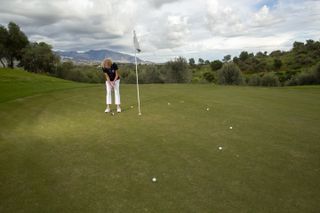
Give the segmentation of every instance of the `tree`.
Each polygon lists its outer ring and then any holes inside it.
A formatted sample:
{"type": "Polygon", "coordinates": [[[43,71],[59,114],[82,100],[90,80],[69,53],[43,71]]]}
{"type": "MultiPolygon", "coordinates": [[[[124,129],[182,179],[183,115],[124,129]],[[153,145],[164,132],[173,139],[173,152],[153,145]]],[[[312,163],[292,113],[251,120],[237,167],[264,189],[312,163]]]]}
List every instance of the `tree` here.
{"type": "Polygon", "coordinates": [[[270,56],[275,57],[280,57],[283,53],[279,50],[277,50],[272,52],[271,51],[270,56]]]}
{"type": "Polygon", "coordinates": [[[224,55],[223,62],[225,62],[225,63],[230,61],[231,59],[231,55],[226,55],[225,57],[224,55]]]}
{"type": "Polygon", "coordinates": [[[248,52],[244,51],[243,50],[240,54],[239,59],[242,61],[244,61],[248,59],[249,57],[249,56],[248,52]]]}
{"type": "Polygon", "coordinates": [[[305,47],[303,42],[294,42],[293,47],[293,51],[297,53],[304,53],[305,51],[305,47]]]}
{"type": "Polygon", "coordinates": [[[189,60],[189,64],[190,66],[194,66],[195,64],[195,59],[194,58],[190,58],[189,60]]]}
{"type": "Polygon", "coordinates": [[[275,70],[280,70],[280,69],[282,66],[282,61],[279,59],[274,59],[273,64],[273,68],[274,66],[275,70]]]}
{"type": "Polygon", "coordinates": [[[220,60],[215,60],[209,64],[211,65],[210,66],[212,71],[216,71],[220,69],[222,69],[220,68],[224,65],[223,64],[220,60]]]}
{"type": "Polygon", "coordinates": [[[256,57],[257,57],[261,58],[265,56],[262,52],[258,52],[257,54],[256,52],[256,57]]]}
{"type": "Polygon", "coordinates": [[[243,83],[243,80],[241,71],[237,65],[231,62],[227,63],[225,63],[222,68],[218,71],[218,82],[219,84],[232,85],[239,85],[243,83]]]}
{"type": "Polygon", "coordinates": [[[239,62],[239,58],[238,57],[234,57],[233,60],[234,63],[238,64],[239,62]]]}
{"type": "Polygon", "coordinates": [[[4,26],[0,26],[0,62],[4,68],[5,66],[6,68],[6,65],[3,60],[7,57],[7,53],[8,39],[9,35],[7,30],[4,26]]]}
{"type": "Polygon", "coordinates": [[[309,50],[315,50],[315,41],[310,39],[311,40],[307,40],[306,43],[305,47],[309,50]]]}
{"type": "Polygon", "coordinates": [[[175,59],[175,60],[167,62],[165,66],[165,67],[167,71],[167,77],[166,81],[170,83],[185,83],[190,82],[191,78],[191,73],[189,69],[188,68],[188,64],[186,59],[182,57],[179,57],[175,59]]]}
{"type": "Polygon", "coordinates": [[[210,61],[209,60],[205,60],[204,64],[207,65],[211,64],[210,63],[210,61]]]}
{"type": "Polygon", "coordinates": [[[59,62],[60,58],[53,53],[52,48],[51,46],[43,42],[38,43],[34,42],[36,43],[30,43],[23,51],[23,55],[21,61],[21,65],[27,70],[33,72],[47,72],[52,74],[56,74],[56,69],[57,65],[59,62]]]}
{"type": "Polygon", "coordinates": [[[198,64],[201,65],[205,64],[204,63],[204,60],[201,58],[198,59],[198,64]]]}
{"type": "Polygon", "coordinates": [[[21,31],[19,26],[16,24],[12,22],[11,21],[8,25],[8,40],[6,50],[7,48],[7,55],[6,57],[10,68],[13,68],[14,64],[14,60],[21,60],[22,56],[22,50],[27,46],[29,42],[27,36],[21,31]]]}

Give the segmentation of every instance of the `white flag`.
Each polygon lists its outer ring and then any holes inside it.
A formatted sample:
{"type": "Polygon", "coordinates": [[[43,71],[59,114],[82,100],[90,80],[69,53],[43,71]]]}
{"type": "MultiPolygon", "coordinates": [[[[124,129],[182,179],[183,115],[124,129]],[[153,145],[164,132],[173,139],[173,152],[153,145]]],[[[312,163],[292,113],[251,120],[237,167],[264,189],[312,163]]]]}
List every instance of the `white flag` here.
{"type": "Polygon", "coordinates": [[[133,40],[135,49],[138,51],[136,52],[141,52],[140,46],[137,38],[136,33],[137,32],[133,31],[134,36],[133,40]]]}

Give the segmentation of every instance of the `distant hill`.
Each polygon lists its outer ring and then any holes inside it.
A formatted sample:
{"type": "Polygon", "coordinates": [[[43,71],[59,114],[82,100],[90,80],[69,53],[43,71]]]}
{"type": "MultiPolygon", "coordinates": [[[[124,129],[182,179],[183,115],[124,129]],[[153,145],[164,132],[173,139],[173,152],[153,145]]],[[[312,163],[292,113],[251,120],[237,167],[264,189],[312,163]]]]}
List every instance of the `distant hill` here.
{"type": "MultiPolygon", "coordinates": [[[[74,61],[76,63],[91,63],[100,62],[105,58],[111,58],[113,61],[123,63],[132,63],[136,62],[134,56],[114,51],[108,50],[90,50],[88,51],[83,52],[77,51],[55,51],[59,56],[60,54],[61,59],[65,61],[68,60],[74,61]]],[[[143,63],[145,62],[140,59],[139,58],[137,59],[139,63],[143,63]]]]}

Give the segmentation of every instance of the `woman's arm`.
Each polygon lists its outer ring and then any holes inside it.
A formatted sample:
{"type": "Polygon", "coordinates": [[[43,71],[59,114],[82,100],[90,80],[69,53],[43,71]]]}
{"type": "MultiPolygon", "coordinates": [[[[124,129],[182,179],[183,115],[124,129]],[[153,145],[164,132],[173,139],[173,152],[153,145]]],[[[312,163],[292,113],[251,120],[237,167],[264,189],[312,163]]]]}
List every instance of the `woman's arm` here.
{"type": "Polygon", "coordinates": [[[110,80],[109,77],[107,73],[105,73],[106,82],[107,80],[110,84],[110,80]]]}
{"type": "Polygon", "coordinates": [[[118,78],[119,77],[118,70],[116,70],[115,74],[116,72],[116,74],[115,78],[113,82],[115,82],[118,78]]]}

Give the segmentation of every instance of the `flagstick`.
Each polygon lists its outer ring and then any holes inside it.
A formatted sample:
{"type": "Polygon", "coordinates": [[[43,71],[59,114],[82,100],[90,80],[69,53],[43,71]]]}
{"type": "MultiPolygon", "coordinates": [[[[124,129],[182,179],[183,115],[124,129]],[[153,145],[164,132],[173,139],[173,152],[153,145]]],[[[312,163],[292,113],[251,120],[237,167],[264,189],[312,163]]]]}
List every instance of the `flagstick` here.
{"type": "Polygon", "coordinates": [[[138,107],[139,115],[141,115],[140,100],[140,95],[139,86],[138,73],[138,69],[137,58],[136,54],[137,50],[135,50],[135,56],[136,72],[136,79],[137,93],[138,107]]]}

